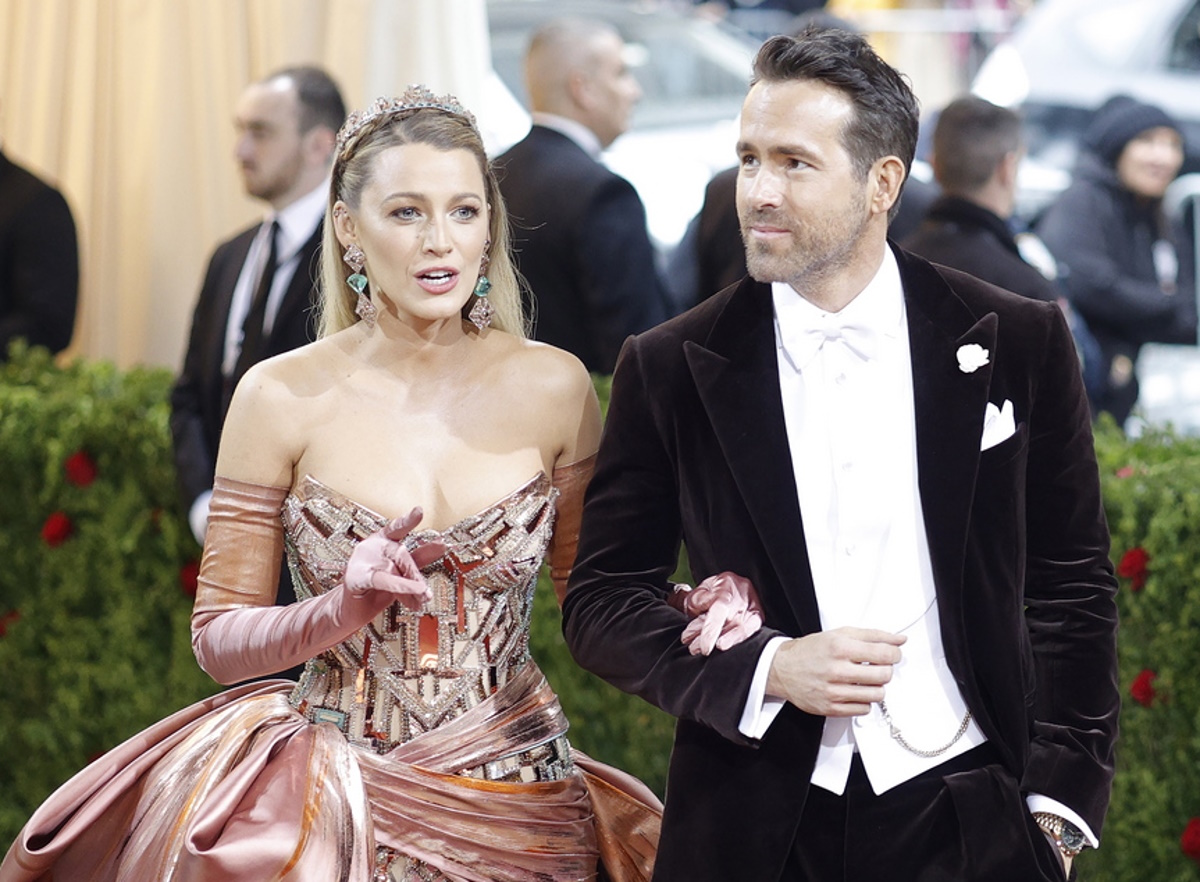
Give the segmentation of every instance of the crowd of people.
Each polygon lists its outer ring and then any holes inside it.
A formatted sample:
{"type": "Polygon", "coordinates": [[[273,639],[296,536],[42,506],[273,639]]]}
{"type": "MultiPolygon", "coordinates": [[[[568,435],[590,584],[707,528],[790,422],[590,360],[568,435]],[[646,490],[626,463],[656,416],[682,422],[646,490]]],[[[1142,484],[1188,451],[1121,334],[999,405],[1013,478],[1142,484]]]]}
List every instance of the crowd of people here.
{"type": "MultiPolygon", "coordinates": [[[[202,283],[182,369],[171,393],[171,427],[183,505],[204,552],[191,625],[196,660],[226,690],[159,723],[96,760],[38,808],[0,866],[0,880],[165,878],[407,880],[777,880],[1064,879],[1081,849],[1099,846],[1112,780],[1117,714],[1115,589],[1090,426],[1101,412],[1124,422],[1137,400],[1137,349],[1146,342],[1196,343],[1194,255],[1161,203],[1184,158],[1180,126],[1159,107],[1118,95],[1096,112],[1073,183],[1029,231],[1013,217],[1023,131],[1019,114],[967,95],[941,109],[932,138],[935,187],[911,180],[919,108],[907,81],[856,32],[824,26],[766,40],[755,59],[732,168],[714,178],[669,280],[661,275],[637,191],[601,163],[601,152],[625,131],[640,91],[617,30],[602,22],[560,19],[535,32],[525,58],[533,128],[519,144],[489,160],[473,114],[455,98],[417,86],[348,114],[336,82],[318,67],[285,67],[246,87],[236,107],[237,157],[246,193],[264,204],[265,219],[216,247],[202,283]],[[638,780],[574,751],[558,701],[528,651],[533,587],[543,560],[550,566],[569,648],[581,666],[678,717],[665,805],[638,780]],[[614,374],[604,431],[590,373],[614,374]],[[697,585],[671,583],[682,542],[697,585]]],[[[75,251],[65,206],[0,156],[0,186],[23,187],[17,215],[51,214],[75,251]]],[[[38,309],[72,322],[78,269],[38,309]]],[[[0,279],[0,341],[9,305],[34,300],[7,269],[0,279]]],[[[61,349],[68,339],[26,326],[13,332],[61,349]]]]}

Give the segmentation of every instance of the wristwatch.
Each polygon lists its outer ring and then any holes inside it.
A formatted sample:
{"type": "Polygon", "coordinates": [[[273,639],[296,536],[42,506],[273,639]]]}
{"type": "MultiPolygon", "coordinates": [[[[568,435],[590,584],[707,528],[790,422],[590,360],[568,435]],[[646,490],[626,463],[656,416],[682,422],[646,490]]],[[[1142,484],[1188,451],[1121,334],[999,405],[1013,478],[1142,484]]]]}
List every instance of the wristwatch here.
{"type": "Polygon", "coordinates": [[[1040,828],[1051,837],[1057,847],[1064,857],[1073,858],[1077,856],[1087,844],[1084,834],[1077,826],[1058,815],[1046,812],[1035,812],[1032,816],[1040,828]]]}

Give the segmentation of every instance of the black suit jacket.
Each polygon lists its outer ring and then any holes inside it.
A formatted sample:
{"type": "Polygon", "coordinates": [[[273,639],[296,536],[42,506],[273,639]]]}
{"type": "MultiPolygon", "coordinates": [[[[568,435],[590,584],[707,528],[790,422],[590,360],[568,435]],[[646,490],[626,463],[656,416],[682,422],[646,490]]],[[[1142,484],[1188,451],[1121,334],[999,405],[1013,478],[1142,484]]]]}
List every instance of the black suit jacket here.
{"type": "Polygon", "coordinates": [[[57,353],[69,344],[74,327],[79,285],[79,264],[76,231],[70,209],[61,193],[0,153],[0,362],[6,358],[9,342],[19,337],[57,353]]]}
{"type": "Polygon", "coordinates": [[[495,161],[501,188],[512,226],[517,265],[533,294],[534,338],[573,352],[592,372],[611,373],[622,342],[628,335],[648,329],[666,318],[666,295],[656,270],[654,251],[647,232],[644,207],[632,185],[597,162],[567,136],[536,124],[525,138],[495,161]]]}
{"type": "Polygon", "coordinates": [[[930,207],[925,220],[917,230],[901,242],[904,248],[928,260],[961,270],[1012,292],[1043,301],[1055,302],[1061,293],[1055,285],[1021,257],[1015,238],[1004,220],[993,212],[971,201],[956,196],[942,196],[930,207]]]}
{"type": "MultiPolygon", "coordinates": [[[[217,247],[209,264],[194,312],[185,362],[171,393],[171,427],[180,491],[186,508],[202,493],[212,489],[219,438],[228,405],[221,368],[233,291],[259,224],[217,247]]],[[[315,340],[315,279],[319,269],[316,260],[323,225],[319,226],[300,251],[299,263],[282,300],[270,334],[264,336],[254,361],[263,360],[315,340]]]]}
{"type": "MultiPolygon", "coordinates": [[[[618,365],[596,471],[587,494],[578,556],[564,607],[564,632],[572,652],[584,667],[678,716],[656,880],[778,879],[796,832],[825,720],[786,705],[761,741],[748,740],[737,728],[758,658],[771,636],[801,636],[821,629],[781,405],[770,287],[747,280],[628,343],[618,365]],[[686,619],[664,602],[680,539],[686,543],[695,580],[727,570],[749,577],[763,601],[766,627],[741,645],[708,657],[693,657],[679,639],[686,619]]],[[[1115,589],[1086,403],[1070,333],[1058,307],[1029,300],[897,250],[905,295],[912,357],[919,483],[948,664],[968,705],[1019,785],[1069,804],[1098,832],[1108,805],[1118,704],[1115,662],[1115,589]],[[981,454],[980,444],[986,404],[1013,400],[1018,428],[1014,436],[981,454]],[[956,351],[975,342],[990,352],[990,363],[970,374],[958,369],[956,351]]],[[[970,813],[983,837],[1003,834],[985,812],[970,813]]]]}

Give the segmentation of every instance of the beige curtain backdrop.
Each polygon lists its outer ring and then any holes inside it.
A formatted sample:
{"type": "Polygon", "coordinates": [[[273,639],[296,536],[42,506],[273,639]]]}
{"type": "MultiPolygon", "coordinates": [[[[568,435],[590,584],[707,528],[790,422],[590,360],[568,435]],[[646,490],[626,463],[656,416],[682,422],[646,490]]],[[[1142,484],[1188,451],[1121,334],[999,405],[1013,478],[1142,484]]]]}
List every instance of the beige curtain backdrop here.
{"type": "Polygon", "coordinates": [[[437,92],[452,91],[474,109],[480,106],[491,67],[484,0],[0,0],[0,140],[7,155],[58,185],[70,203],[81,237],[81,307],[69,356],[110,359],[124,367],[143,363],[176,369],[181,364],[193,306],[213,246],[261,217],[262,206],[244,195],[234,161],[232,111],[243,86],[279,67],[299,63],[321,64],[338,80],[350,110],[377,96],[399,94],[407,83],[424,82],[437,92]]]}

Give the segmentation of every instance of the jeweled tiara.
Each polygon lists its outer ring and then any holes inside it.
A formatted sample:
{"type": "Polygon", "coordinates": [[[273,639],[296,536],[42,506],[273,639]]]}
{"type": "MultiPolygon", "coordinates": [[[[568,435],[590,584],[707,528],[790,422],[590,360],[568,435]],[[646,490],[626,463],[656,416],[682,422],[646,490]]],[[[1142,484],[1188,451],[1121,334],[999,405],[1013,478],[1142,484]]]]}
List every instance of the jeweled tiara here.
{"type": "Polygon", "coordinates": [[[477,129],[475,117],[452,94],[436,95],[424,85],[410,85],[399,98],[378,98],[364,110],[353,112],[346,119],[337,136],[337,148],[339,156],[344,151],[348,143],[367,125],[378,118],[427,108],[439,110],[465,118],[472,128],[477,129]]]}

